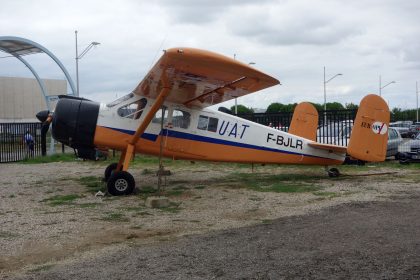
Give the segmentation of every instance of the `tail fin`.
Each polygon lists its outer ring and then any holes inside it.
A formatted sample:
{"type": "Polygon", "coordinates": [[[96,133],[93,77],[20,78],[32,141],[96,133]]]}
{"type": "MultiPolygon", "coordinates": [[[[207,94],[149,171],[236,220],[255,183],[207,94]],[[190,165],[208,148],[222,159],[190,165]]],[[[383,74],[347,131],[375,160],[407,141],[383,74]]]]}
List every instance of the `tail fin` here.
{"type": "Polygon", "coordinates": [[[351,156],[361,160],[375,162],[384,161],[386,156],[388,135],[388,129],[390,117],[390,114],[388,106],[384,100],[379,96],[371,93],[363,98],[360,104],[353,127],[347,152],[351,156]]]}
{"type": "Polygon", "coordinates": [[[302,137],[315,141],[316,141],[316,135],[318,123],[318,113],[315,107],[311,103],[303,102],[298,104],[295,108],[293,116],[288,132],[289,133],[302,137]]]}

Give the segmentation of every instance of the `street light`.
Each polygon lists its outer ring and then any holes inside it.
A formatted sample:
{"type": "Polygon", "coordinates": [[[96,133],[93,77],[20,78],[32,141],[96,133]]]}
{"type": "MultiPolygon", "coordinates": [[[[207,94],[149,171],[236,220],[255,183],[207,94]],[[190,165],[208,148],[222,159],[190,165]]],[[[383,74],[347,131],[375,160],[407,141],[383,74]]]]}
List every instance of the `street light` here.
{"type": "Polygon", "coordinates": [[[344,74],[339,73],[330,78],[331,79],[326,80],[326,74],[325,65],[324,68],[324,126],[326,123],[326,109],[327,111],[326,106],[326,84],[335,78],[335,77],[343,75],[344,74]]]}
{"type": "Polygon", "coordinates": [[[416,122],[419,122],[419,110],[418,99],[419,95],[418,88],[418,84],[416,80],[416,122]]]}
{"type": "Polygon", "coordinates": [[[383,86],[381,84],[381,74],[379,77],[379,96],[381,96],[381,93],[382,89],[391,84],[396,83],[395,81],[392,81],[383,86]]]}
{"type": "Polygon", "coordinates": [[[75,56],[76,64],[76,75],[77,91],[77,97],[79,97],[79,75],[78,66],[78,62],[91,48],[100,44],[99,42],[92,42],[84,49],[80,55],[78,53],[78,44],[77,35],[78,31],[76,29],[75,33],[76,51],[76,58],[75,56]]]}

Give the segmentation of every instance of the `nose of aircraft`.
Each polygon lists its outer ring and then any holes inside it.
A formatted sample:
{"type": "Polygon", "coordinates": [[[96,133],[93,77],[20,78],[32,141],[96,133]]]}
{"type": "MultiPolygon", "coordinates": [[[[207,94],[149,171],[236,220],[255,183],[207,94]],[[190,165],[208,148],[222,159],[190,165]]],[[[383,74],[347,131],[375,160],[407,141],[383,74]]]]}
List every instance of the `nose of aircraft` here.
{"type": "Polygon", "coordinates": [[[41,122],[44,123],[47,119],[49,115],[50,112],[48,110],[45,110],[41,111],[36,114],[36,118],[41,122]]]}
{"type": "Polygon", "coordinates": [[[52,136],[58,141],[62,143],[78,150],[79,154],[86,150],[92,150],[94,146],[94,136],[99,112],[100,104],[89,100],[78,98],[60,98],[56,106],[52,123],[52,136]]]}

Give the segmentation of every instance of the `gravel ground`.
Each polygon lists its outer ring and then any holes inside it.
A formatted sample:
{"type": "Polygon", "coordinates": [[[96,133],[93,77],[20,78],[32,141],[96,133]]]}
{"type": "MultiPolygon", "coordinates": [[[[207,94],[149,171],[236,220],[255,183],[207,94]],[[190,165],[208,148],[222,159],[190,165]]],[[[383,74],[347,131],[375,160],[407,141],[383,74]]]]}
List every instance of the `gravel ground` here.
{"type": "Polygon", "coordinates": [[[208,234],[185,237],[171,242],[164,242],[143,246],[124,247],[113,251],[104,252],[99,256],[87,256],[75,262],[45,268],[49,270],[34,272],[15,279],[247,279],[408,279],[420,279],[420,194],[413,195],[407,198],[388,202],[351,203],[326,209],[320,213],[276,219],[269,224],[239,228],[208,234]]]}
{"type": "MultiPolygon", "coordinates": [[[[173,173],[168,179],[167,193],[173,205],[167,209],[149,209],[144,206],[144,193],[123,197],[96,197],[84,186],[80,179],[95,178],[99,181],[104,169],[104,164],[81,162],[68,162],[30,165],[26,164],[2,164],[0,170],[0,249],[0,279],[46,270],[82,259],[93,259],[112,254],[127,246],[143,246],[154,243],[150,250],[163,244],[169,246],[167,241],[173,241],[183,236],[203,234],[261,224],[283,217],[311,214],[343,204],[374,201],[389,201],[391,197],[397,197],[411,195],[420,189],[419,170],[414,168],[402,169],[392,168],[388,165],[365,167],[358,170],[356,166],[347,170],[348,176],[333,180],[323,177],[323,170],[319,167],[278,167],[268,166],[255,168],[253,174],[294,174],[297,178],[307,174],[316,178],[309,182],[321,188],[320,192],[286,193],[260,192],[242,188],[222,178],[237,173],[252,173],[251,168],[234,165],[199,163],[192,165],[185,164],[169,166],[173,173]],[[51,205],[51,199],[57,196],[76,196],[76,200],[58,205],[51,205]],[[379,173],[385,174],[373,176],[359,176],[379,173]]],[[[133,175],[139,181],[138,186],[144,188],[156,185],[157,179],[149,169],[156,165],[146,165],[132,169],[133,175]]],[[[143,262],[148,262],[149,257],[145,257],[143,262]]],[[[302,184],[309,183],[302,179],[302,184]]]]}

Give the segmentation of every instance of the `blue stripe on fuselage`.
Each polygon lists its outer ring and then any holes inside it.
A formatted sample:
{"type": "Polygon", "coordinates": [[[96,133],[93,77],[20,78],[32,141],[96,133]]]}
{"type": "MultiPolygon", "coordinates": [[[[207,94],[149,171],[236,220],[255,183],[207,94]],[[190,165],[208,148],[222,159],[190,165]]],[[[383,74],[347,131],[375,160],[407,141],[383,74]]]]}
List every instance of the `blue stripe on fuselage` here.
{"type": "MultiPolygon", "coordinates": [[[[163,129],[159,135],[165,135],[165,136],[182,139],[190,140],[194,141],[211,143],[215,144],[240,147],[251,149],[262,150],[266,151],[282,153],[287,154],[300,155],[317,158],[332,159],[329,158],[318,156],[288,151],[259,146],[249,144],[241,143],[225,140],[214,138],[182,132],[167,129],[163,129]]],[[[152,141],[157,141],[158,135],[154,134],[146,133],[141,134],[141,138],[152,141]]],[[[104,127],[110,129],[134,136],[135,131],[128,130],[124,129],[109,127],[104,127]]]]}

